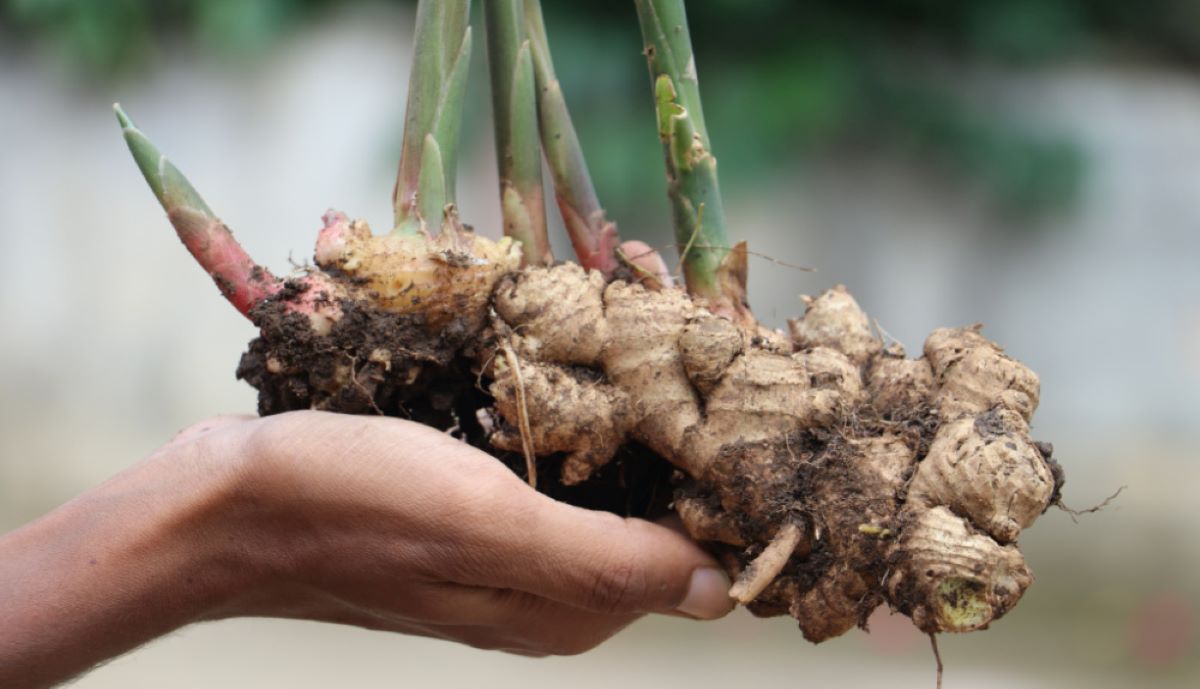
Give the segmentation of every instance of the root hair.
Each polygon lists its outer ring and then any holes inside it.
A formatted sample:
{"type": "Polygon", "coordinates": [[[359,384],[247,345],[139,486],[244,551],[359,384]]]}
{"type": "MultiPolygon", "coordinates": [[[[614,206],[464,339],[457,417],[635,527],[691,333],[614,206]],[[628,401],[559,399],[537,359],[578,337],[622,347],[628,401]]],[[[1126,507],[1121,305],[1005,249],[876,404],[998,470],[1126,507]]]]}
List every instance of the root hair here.
{"type": "Polygon", "coordinates": [[[1119,496],[1127,487],[1123,485],[1112,494],[1096,505],[1083,509],[1074,509],[1069,507],[1062,502],[1061,498],[1054,503],[1054,506],[1065,512],[1071,517],[1073,521],[1077,522],[1077,517],[1098,512],[1103,510],[1116,500],[1119,496]]]}
{"type": "Polygon", "coordinates": [[[932,651],[936,662],[936,689],[942,689],[944,667],[939,648],[936,633],[929,633],[932,651]]]}
{"type": "Polygon", "coordinates": [[[518,358],[512,348],[510,341],[506,338],[501,341],[501,346],[507,360],[513,371],[517,398],[517,407],[518,425],[527,472],[527,481],[532,488],[537,489],[537,471],[536,458],[533,446],[532,433],[529,424],[524,382],[518,358]]]}

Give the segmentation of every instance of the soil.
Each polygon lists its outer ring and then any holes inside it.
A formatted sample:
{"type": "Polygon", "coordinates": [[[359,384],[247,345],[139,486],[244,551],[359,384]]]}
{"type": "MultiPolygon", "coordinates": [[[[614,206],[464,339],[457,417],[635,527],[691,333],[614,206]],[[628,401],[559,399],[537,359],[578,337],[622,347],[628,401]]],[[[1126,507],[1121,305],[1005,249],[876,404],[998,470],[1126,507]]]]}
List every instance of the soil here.
{"type": "MultiPolygon", "coordinates": [[[[295,410],[315,409],[354,414],[377,414],[413,420],[445,431],[495,457],[525,479],[525,458],[519,453],[497,451],[488,442],[492,397],[482,388],[478,363],[482,341],[456,322],[438,331],[430,330],[421,317],[390,314],[346,299],[339,304],[344,315],[327,335],[315,335],[307,317],[284,308],[288,302],[298,299],[305,286],[294,281],[277,297],[257,305],[251,315],[261,330],[242,357],[235,375],[258,390],[258,411],[263,416],[295,410]]],[[[567,486],[559,481],[563,456],[553,455],[538,458],[539,489],[551,497],[573,505],[633,517],[657,519],[669,514],[673,490],[684,478],[670,464],[640,444],[627,443],[612,462],[595,472],[583,485],[567,486]]]]}

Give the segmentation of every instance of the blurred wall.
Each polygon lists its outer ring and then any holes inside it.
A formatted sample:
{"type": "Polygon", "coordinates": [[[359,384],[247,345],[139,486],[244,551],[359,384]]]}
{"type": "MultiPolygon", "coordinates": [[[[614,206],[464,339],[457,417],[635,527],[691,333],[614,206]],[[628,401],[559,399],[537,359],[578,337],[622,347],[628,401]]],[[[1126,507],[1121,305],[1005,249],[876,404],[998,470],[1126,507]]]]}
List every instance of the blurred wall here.
{"type": "MultiPolygon", "coordinates": [[[[982,74],[968,86],[986,107],[1007,109],[1037,127],[1076,132],[1087,148],[1089,180],[1082,206],[1034,231],[1001,217],[949,181],[867,153],[796,168],[726,202],[735,232],[766,256],[819,269],[808,274],[762,259],[751,259],[751,289],[756,312],[774,326],[801,309],[795,295],[844,281],[885,330],[916,354],[931,328],[976,322],[1042,375],[1043,397],[1034,433],[1053,442],[1069,476],[1067,500],[1082,508],[1127,485],[1116,506],[1077,523],[1055,510],[1024,538],[1023,547],[1040,579],[1020,607],[988,633],[943,640],[949,686],[1125,686],[1150,679],[1157,686],[1195,686],[1200,553],[1191,527],[1200,515],[1190,488],[1200,480],[1195,431],[1200,413],[1200,88],[1193,76],[1140,65],[1080,64],[1034,74],[982,74]]],[[[293,36],[264,61],[239,68],[211,62],[182,47],[164,54],[154,74],[113,87],[81,84],[43,54],[23,53],[0,61],[0,334],[0,529],[14,528],[137,461],[185,424],[218,412],[253,412],[254,392],[233,378],[234,365],[254,329],[229,308],[182,250],[126,152],[108,105],[116,99],[187,174],[258,259],[280,272],[308,258],[320,216],[329,205],[386,224],[407,76],[409,17],[395,10],[360,7],[293,36]]],[[[872,637],[856,633],[814,649],[785,621],[758,622],[741,613],[714,625],[652,619],[584,658],[533,662],[421,640],[295,622],[237,621],[192,628],[111,664],[76,684],[81,687],[438,686],[484,681],[495,686],[658,686],[782,682],[803,686],[931,686],[927,643],[898,618],[881,618],[872,637]]],[[[499,226],[490,138],[481,134],[465,157],[460,190],[463,217],[484,231],[499,226]]]]}

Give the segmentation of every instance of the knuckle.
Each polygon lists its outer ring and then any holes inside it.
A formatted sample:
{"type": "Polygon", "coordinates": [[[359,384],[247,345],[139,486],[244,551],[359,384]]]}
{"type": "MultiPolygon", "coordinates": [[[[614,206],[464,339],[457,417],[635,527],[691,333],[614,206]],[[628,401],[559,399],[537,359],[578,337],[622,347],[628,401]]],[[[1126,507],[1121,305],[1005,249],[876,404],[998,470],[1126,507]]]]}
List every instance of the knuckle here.
{"type": "Polygon", "coordinates": [[[274,469],[275,464],[287,454],[280,451],[287,437],[282,433],[279,424],[268,421],[256,424],[244,438],[243,451],[245,456],[257,467],[263,467],[269,469],[274,469]]]}
{"type": "Polygon", "coordinates": [[[607,614],[615,614],[637,611],[646,598],[649,586],[644,569],[626,556],[612,556],[602,567],[593,573],[587,600],[589,608],[607,614]]]}
{"type": "Polygon", "coordinates": [[[508,472],[498,461],[495,469],[487,463],[480,464],[467,482],[456,476],[448,477],[443,488],[446,496],[445,503],[449,508],[450,527],[465,529],[473,534],[485,525],[488,534],[495,533],[496,529],[526,520],[534,507],[513,491],[513,487],[500,471],[508,472]],[[502,521],[495,519],[500,512],[506,516],[502,521]]]}
{"type": "Polygon", "coordinates": [[[267,455],[278,451],[287,444],[291,434],[290,423],[291,419],[286,417],[266,417],[255,424],[253,428],[246,438],[246,449],[257,454],[267,455]]]}
{"type": "Polygon", "coordinates": [[[310,411],[295,411],[261,418],[255,420],[245,440],[245,450],[253,456],[276,461],[292,461],[306,452],[313,438],[327,435],[332,436],[338,429],[326,429],[329,420],[325,415],[310,411]]]}
{"type": "Polygon", "coordinates": [[[301,434],[305,427],[297,423],[297,419],[289,414],[260,418],[249,424],[238,442],[237,452],[250,476],[266,485],[272,485],[277,478],[295,475],[297,465],[302,464],[308,450],[304,444],[306,436],[301,434]]]}

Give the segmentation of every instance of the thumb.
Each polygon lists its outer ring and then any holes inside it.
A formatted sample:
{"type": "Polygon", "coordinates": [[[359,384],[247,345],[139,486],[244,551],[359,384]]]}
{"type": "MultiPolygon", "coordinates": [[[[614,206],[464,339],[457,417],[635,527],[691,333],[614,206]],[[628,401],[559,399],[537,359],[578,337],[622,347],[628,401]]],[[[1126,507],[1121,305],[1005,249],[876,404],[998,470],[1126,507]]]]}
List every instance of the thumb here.
{"type": "Polygon", "coordinates": [[[593,611],[611,614],[658,612],[682,614],[693,618],[712,619],[722,617],[734,607],[728,593],[730,581],[716,561],[687,537],[671,529],[639,519],[625,519],[609,513],[591,511],[560,503],[530,491],[530,496],[540,504],[524,513],[519,523],[512,524],[514,541],[502,573],[506,586],[593,611]]]}

